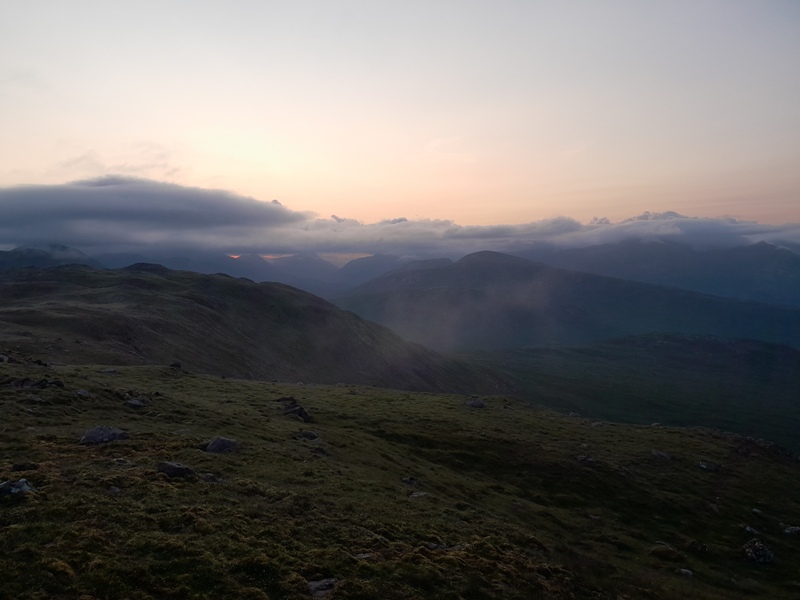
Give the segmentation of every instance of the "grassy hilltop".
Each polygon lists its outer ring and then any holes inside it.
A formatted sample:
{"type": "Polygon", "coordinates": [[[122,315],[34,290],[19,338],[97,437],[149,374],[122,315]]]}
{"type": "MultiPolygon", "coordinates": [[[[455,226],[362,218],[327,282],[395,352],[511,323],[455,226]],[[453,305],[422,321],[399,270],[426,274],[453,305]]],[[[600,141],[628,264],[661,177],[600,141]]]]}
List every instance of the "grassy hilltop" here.
{"type": "Polygon", "coordinates": [[[356,386],[303,386],[202,376],[163,366],[116,367],[114,374],[92,365],[39,366],[11,351],[15,364],[0,364],[0,481],[26,478],[36,491],[0,498],[0,598],[310,598],[309,582],[335,578],[335,587],[323,597],[371,599],[586,598],[796,598],[800,590],[800,537],[783,533],[786,526],[800,525],[799,463],[778,448],[758,441],[710,431],[623,425],[567,417],[501,397],[481,397],[485,408],[469,408],[463,396],[423,394],[356,386]],[[98,445],[79,445],[83,432],[99,424],[126,430],[128,438],[98,445]],[[741,547],[757,537],[775,554],[773,563],[759,564],[747,558],[741,547]],[[239,452],[219,455],[202,451],[202,445],[219,435],[237,439],[239,452]],[[171,478],[156,469],[162,461],[180,462],[194,470],[192,476],[171,478]],[[292,397],[314,419],[309,424],[283,414],[292,397]],[[125,404],[134,398],[146,405],[135,409],[125,404]],[[316,440],[299,435],[313,430],[316,440]]]}

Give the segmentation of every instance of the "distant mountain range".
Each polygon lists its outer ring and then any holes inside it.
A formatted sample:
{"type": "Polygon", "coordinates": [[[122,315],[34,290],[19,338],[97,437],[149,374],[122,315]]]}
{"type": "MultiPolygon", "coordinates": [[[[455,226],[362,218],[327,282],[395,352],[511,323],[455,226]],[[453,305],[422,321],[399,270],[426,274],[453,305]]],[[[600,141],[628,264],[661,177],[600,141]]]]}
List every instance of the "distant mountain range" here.
{"type": "Polygon", "coordinates": [[[403,340],[387,328],[366,321],[308,293],[280,284],[259,284],[222,275],[208,275],[172,270],[157,265],[139,264],[119,270],[100,270],[74,265],[45,269],[12,269],[0,273],[0,337],[13,348],[53,360],[91,362],[101,364],[168,364],[177,359],[184,368],[210,374],[257,379],[327,383],[347,382],[415,390],[484,393],[508,391],[512,387],[486,369],[445,357],[403,340]]]}
{"type": "Polygon", "coordinates": [[[465,257],[456,263],[425,269],[399,269],[371,281],[336,299],[338,305],[391,328],[405,338],[442,351],[487,350],[550,344],[577,344],[629,335],[649,333],[703,334],[734,338],[748,338],[800,346],[800,309],[745,302],[672,288],[560,269],[520,258],[493,252],[479,252],[465,257]]]}
{"type": "Polygon", "coordinates": [[[62,245],[53,244],[41,247],[29,247],[21,246],[9,251],[0,251],[0,270],[29,267],[45,268],[68,264],[83,264],[98,268],[102,267],[101,263],[76,249],[62,245]]]}
{"type": "Polygon", "coordinates": [[[744,300],[796,306],[800,307],[800,255],[788,248],[763,242],[740,247],[698,250],[684,244],[668,242],[649,242],[631,240],[625,242],[559,250],[541,249],[528,251],[517,255],[554,266],[589,273],[680,288],[744,300]]]}

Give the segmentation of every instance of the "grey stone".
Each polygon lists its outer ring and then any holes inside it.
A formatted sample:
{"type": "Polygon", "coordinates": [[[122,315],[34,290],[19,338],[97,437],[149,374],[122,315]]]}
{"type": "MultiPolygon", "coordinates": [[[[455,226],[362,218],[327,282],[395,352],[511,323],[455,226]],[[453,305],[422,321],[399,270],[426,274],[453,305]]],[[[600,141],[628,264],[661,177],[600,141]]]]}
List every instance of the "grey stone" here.
{"type": "Polygon", "coordinates": [[[86,431],[79,441],[80,444],[87,445],[104,443],[128,438],[128,434],[126,432],[116,428],[108,426],[96,426],[86,431]]]}
{"type": "Polygon", "coordinates": [[[742,551],[747,558],[752,561],[761,564],[767,564],[772,562],[774,558],[774,554],[764,543],[757,539],[755,537],[742,546],[742,551]]]}
{"type": "Polygon", "coordinates": [[[581,464],[585,466],[593,466],[596,464],[595,460],[588,456],[584,455],[580,455],[577,457],[577,461],[581,464]]]}
{"type": "Polygon", "coordinates": [[[475,398],[470,398],[465,401],[465,405],[470,408],[474,408],[478,409],[485,408],[485,403],[479,399],[475,398]]]}
{"type": "Polygon", "coordinates": [[[79,389],[78,391],[77,389],[75,393],[78,397],[83,398],[87,398],[91,397],[91,393],[88,391],[84,389],[79,389]]]}
{"type": "Polygon", "coordinates": [[[684,577],[689,578],[693,578],[693,574],[694,575],[692,571],[688,569],[677,569],[676,573],[684,577]]]}
{"type": "Polygon", "coordinates": [[[698,464],[699,468],[711,472],[715,472],[720,469],[720,465],[712,462],[706,461],[700,461],[698,464]]]}
{"type": "Polygon", "coordinates": [[[794,526],[789,526],[784,529],[784,534],[791,535],[796,535],[800,534],[800,527],[794,526]]]}
{"type": "Polygon", "coordinates": [[[651,456],[656,459],[660,461],[666,462],[671,460],[671,454],[661,451],[653,450],[651,452],[651,456]]]}
{"type": "Polygon", "coordinates": [[[323,597],[329,594],[335,588],[337,581],[335,578],[328,578],[320,580],[308,582],[308,589],[312,596],[313,597],[323,597]]]}
{"type": "Polygon", "coordinates": [[[313,431],[309,430],[305,430],[299,432],[294,436],[300,439],[315,440],[320,437],[313,431]]]}
{"type": "Polygon", "coordinates": [[[194,470],[187,466],[176,462],[162,462],[158,464],[157,469],[160,472],[165,473],[168,477],[173,478],[185,477],[194,475],[194,470]]]}
{"type": "Polygon", "coordinates": [[[125,400],[124,405],[130,408],[137,409],[142,408],[147,406],[147,402],[140,398],[133,398],[126,401],[125,400]]]}
{"type": "Polygon", "coordinates": [[[206,446],[205,451],[211,453],[233,453],[237,452],[239,448],[239,442],[235,439],[218,436],[212,439],[206,446]]]}
{"type": "Polygon", "coordinates": [[[112,368],[104,368],[99,371],[100,374],[105,374],[114,375],[119,373],[120,372],[116,369],[112,368]]]}
{"type": "Polygon", "coordinates": [[[0,483],[0,496],[9,495],[25,494],[36,490],[25,478],[14,481],[10,480],[0,483]]]}

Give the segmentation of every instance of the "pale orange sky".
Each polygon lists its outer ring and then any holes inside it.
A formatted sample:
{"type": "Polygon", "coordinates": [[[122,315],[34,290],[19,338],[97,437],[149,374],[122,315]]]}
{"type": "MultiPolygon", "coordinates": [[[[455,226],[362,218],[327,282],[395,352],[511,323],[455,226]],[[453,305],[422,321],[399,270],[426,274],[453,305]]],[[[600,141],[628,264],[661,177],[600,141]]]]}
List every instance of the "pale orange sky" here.
{"type": "Polygon", "coordinates": [[[6,3],[0,36],[0,185],[55,183],[116,173],[194,186],[220,188],[267,201],[276,198],[291,209],[373,222],[388,218],[449,219],[462,224],[524,223],[563,214],[585,221],[594,216],[620,219],[648,211],[672,210],[692,216],[732,216],[769,223],[800,221],[800,4],[794,1],[680,0],[663,4],[629,0],[554,2],[536,1],[346,2],[141,2],[129,5],[79,0],[6,3]]]}

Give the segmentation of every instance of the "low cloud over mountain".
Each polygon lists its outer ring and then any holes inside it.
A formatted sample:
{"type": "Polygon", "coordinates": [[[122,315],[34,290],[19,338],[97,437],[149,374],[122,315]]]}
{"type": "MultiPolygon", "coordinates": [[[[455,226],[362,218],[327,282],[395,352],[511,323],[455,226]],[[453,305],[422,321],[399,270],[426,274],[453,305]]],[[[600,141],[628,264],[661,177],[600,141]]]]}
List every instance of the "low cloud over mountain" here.
{"type": "Polygon", "coordinates": [[[516,225],[462,226],[451,220],[411,220],[400,217],[369,224],[334,215],[327,219],[289,209],[276,201],[265,202],[220,190],[200,189],[144,179],[112,176],[58,185],[19,186],[0,189],[0,244],[7,248],[19,245],[38,245],[56,242],[78,247],[90,253],[156,251],[183,251],[199,248],[229,252],[286,253],[307,252],[371,253],[380,252],[410,256],[458,256],[486,248],[506,252],[519,252],[535,246],[576,247],[610,243],[631,238],[682,242],[697,246],[735,246],[760,241],[800,244],[800,224],[766,225],[729,218],[691,218],[671,212],[647,213],[615,224],[601,217],[585,225],[567,216],[516,225]]]}

